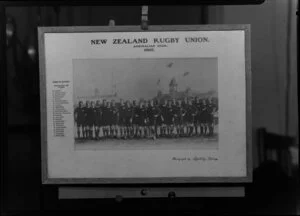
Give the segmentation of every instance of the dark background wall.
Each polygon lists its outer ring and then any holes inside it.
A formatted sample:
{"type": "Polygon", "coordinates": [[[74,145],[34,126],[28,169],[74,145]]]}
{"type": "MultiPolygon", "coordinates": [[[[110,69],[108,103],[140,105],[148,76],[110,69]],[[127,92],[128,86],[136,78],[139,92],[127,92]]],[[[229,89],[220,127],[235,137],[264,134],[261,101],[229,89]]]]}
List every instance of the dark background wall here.
{"type": "MultiPolygon", "coordinates": [[[[7,47],[8,118],[9,132],[8,136],[9,140],[7,152],[8,168],[5,187],[7,196],[6,205],[9,210],[14,211],[39,210],[40,208],[60,205],[52,201],[57,194],[49,187],[40,186],[40,174],[39,100],[38,63],[37,56],[28,56],[28,47],[37,48],[36,28],[38,25],[45,26],[88,25],[108,25],[108,17],[113,17],[118,25],[140,25],[141,7],[137,6],[118,7],[106,6],[78,6],[74,7],[7,7],[6,15],[16,23],[16,36],[11,39],[12,43],[7,47]]],[[[296,47],[296,1],[268,0],[263,4],[251,6],[211,6],[207,7],[195,6],[149,6],[149,13],[150,25],[165,25],[218,24],[251,24],[252,32],[252,75],[253,127],[254,141],[253,145],[254,155],[254,167],[258,167],[255,133],[257,128],[263,127],[272,132],[280,134],[286,134],[297,138],[298,145],[298,119],[296,47]],[[286,84],[289,79],[290,85],[286,84]],[[291,30],[288,34],[289,26],[291,30]]],[[[298,161],[298,146],[291,149],[294,163],[298,161]]]]}
{"type": "MultiPolygon", "coordinates": [[[[8,137],[8,172],[6,176],[5,188],[7,193],[6,205],[10,211],[36,210],[43,208],[54,208],[57,195],[54,188],[53,190],[40,186],[41,175],[40,154],[40,134],[39,123],[40,119],[39,104],[39,82],[38,59],[36,55],[30,58],[28,54],[28,50],[31,46],[37,49],[36,26],[59,26],[82,25],[88,26],[95,25],[108,25],[109,18],[115,19],[116,25],[140,25],[141,19],[141,6],[74,6],[72,7],[8,7],[6,12],[9,22],[15,23],[15,37],[11,37],[7,52],[7,59],[8,105],[7,103],[9,132],[8,137]]],[[[206,20],[205,12],[208,10],[204,7],[198,6],[149,6],[149,19],[152,25],[171,25],[180,24],[184,25],[195,24],[204,24],[206,20]]]]}
{"type": "MultiPolygon", "coordinates": [[[[297,37],[296,20],[297,0],[291,0],[286,1],[276,0],[268,0],[260,5],[236,6],[224,6],[210,7],[208,12],[209,16],[209,23],[214,24],[242,24],[247,23],[251,24],[251,50],[252,72],[252,120],[254,133],[257,128],[263,127],[272,132],[283,135],[286,134],[297,138],[297,143],[299,143],[298,124],[297,71],[297,37]]],[[[257,143],[253,143],[254,157],[254,167],[257,167],[257,143]]],[[[298,156],[294,156],[296,161],[298,156]]]]}

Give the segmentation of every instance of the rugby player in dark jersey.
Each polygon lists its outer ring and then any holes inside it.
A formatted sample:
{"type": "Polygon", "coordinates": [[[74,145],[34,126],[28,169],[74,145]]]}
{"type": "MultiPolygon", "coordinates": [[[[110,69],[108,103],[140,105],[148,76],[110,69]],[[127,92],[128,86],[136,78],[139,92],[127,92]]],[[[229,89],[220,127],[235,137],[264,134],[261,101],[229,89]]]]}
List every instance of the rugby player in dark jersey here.
{"type": "Polygon", "coordinates": [[[174,98],[172,101],[172,106],[173,110],[172,113],[172,117],[173,129],[172,130],[173,132],[175,127],[176,131],[175,137],[178,137],[179,135],[179,125],[180,115],[179,111],[180,113],[180,108],[178,107],[178,103],[174,98]]]}
{"type": "Polygon", "coordinates": [[[211,100],[208,99],[207,102],[207,113],[208,117],[207,121],[208,133],[209,136],[213,136],[214,131],[213,118],[214,107],[211,100]]]}
{"type": "Polygon", "coordinates": [[[142,131],[144,123],[143,122],[142,110],[143,108],[143,101],[140,101],[139,106],[135,108],[134,114],[135,118],[135,124],[136,124],[138,129],[136,133],[137,138],[142,137],[142,131]]]}
{"type": "Polygon", "coordinates": [[[161,112],[160,119],[160,135],[161,137],[165,137],[167,134],[167,126],[166,122],[167,116],[167,102],[165,99],[163,103],[160,107],[161,112]]]}
{"type": "Polygon", "coordinates": [[[126,123],[125,125],[126,121],[126,107],[123,100],[121,98],[120,102],[119,111],[118,109],[119,117],[119,122],[120,134],[121,138],[125,138],[125,131],[126,123]]]}
{"type": "Polygon", "coordinates": [[[108,136],[108,131],[109,133],[108,126],[108,117],[109,113],[108,106],[109,103],[105,100],[103,100],[102,107],[102,130],[104,138],[107,138],[108,136]]]}
{"type": "Polygon", "coordinates": [[[150,109],[151,104],[150,100],[145,103],[146,113],[146,127],[145,125],[146,131],[146,137],[151,137],[152,135],[151,131],[152,127],[150,126],[152,126],[152,122],[150,122],[150,119],[154,118],[153,117],[152,113],[151,112],[151,107],[150,109]]]}
{"type": "Polygon", "coordinates": [[[88,113],[90,106],[90,102],[88,101],[86,101],[84,109],[84,120],[83,133],[84,139],[88,139],[89,133],[89,126],[88,117],[88,113]]]}
{"type": "Polygon", "coordinates": [[[126,101],[125,114],[125,128],[126,126],[125,135],[126,133],[125,138],[132,138],[134,136],[133,131],[133,127],[132,123],[133,121],[133,107],[131,106],[130,101],[126,101]]]}
{"type": "Polygon", "coordinates": [[[202,133],[200,124],[201,120],[201,114],[202,104],[199,98],[200,97],[196,97],[194,106],[197,108],[197,114],[195,118],[194,126],[196,135],[201,135],[202,133]]]}
{"type": "Polygon", "coordinates": [[[106,119],[107,125],[107,136],[110,138],[112,138],[113,134],[112,126],[113,124],[113,111],[112,104],[111,102],[107,102],[107,114],[106,118],[108,119],[106,119]]]}
{"type": "Polygon", "coordinates": [[[111,121],[110,130],[110,134],[112,138],[117,138],[118,132],[117,127],[118,121],[117,123],[118,117],[118,110],[117,108],[114,100],[112,100],[111,103],[111,121]]]}
{"type": "Polygon", "coordinates": [[[133,125],[134,135],[135,139],[137,137],[139,132],[138,119],[138,113],[137,115],[139,107],[136,102],[136,100],[133,100],[132,108],[133,110],[132,125],[133,125]]]}
{"type": "Polygon", "coordinates": [[[204,126],[205,122],[205,114],[204,109],[205,111],[205,106],[203,102],[204,101],[200,99],[200,101],[197,108],[198,110],[198,114],[197,116],[198,120],[198,124],[200,128],[200,136],[204,136],[205,132],[204,133],[205,124],[204,126]]]}
{"type": "Polygon", "coordinates": [[[186,111],[184,106],[183,105],[181,100],[178,100],[177,109],[177,121],[176,126],[177,124],[176,128],[177,127],[176,129],[178,134],[178,136],[184,136],[184,125],[183,121],[185,114],[186,116],[186,111]]]}
{"type": "Polygon", "coordinates": [[[83,102],[81,101],[79,101],[78,105],[79,106],[75,108],[74,112],[74,116],[77,128],[77,137],[78,139],[82,139],[83,137],[83,130],[85,118],[85,115],[83,106],[83,102]]]}
{"type": "Polygon", "coordinates": [[[212,102],[214,110],[213,114],[214,116],[214,122],[213,120],[214,126],[218,124],[218,102],[217,98],[212,98],[212,102]]]}
{"type": "Polygon", "coordinates": [[[89,139],[93,139],[94,126],[96,125],[96,115],[95,102],[93,101],[91,101],[90,106],[87,110],[87,114],[88,130],[88,137],[89,139]]]}
{"type": "Polygon", "coordinates": [[[149,133],[148,132],[148,122],[149,122],[147,114],[149,113],[147,113],[148,107],[148,103],[146,100],[143,104],[141,111],[141,124],[143,131],[143,137],[146,138],[147,138],[149,133]]]}
{"type": "Polygon", "coordinates": [[[188,132],[187,132],[189,136],[192,136],[193,134],[194,125],[196,114],[197,116],[197,109],[193,104],[192,100],[188,100],[187,113],[187,120],[188,132]]]}
{"type": "Polygon", "coordinates": [[[150,100],[149,103],[147,110],[148,126],[149,136],[153,138],[154,139],[156,139],[156,124],[157,118],[159,114],[159,110],[158,110],[157,106],[154,105],[154,100],[150,100]]]}
{"type": "Polygon", "coordinates": [[[154,122],[154,135],[153,139],[156,139],[158,135],[158,128],[160,124],[161,114],[161,109],[160,109],[158,101],[154,101],[154,106],[153,104],[154,108],[153,112],[154,122]]]}
{"type": "Polygon", "coordinates": [[[101,104],[99,100],[97,100],[96,103],[95,107],[96,113],[96,120],[95,133],[95,137],[98,141],[100,139],[100,135],[101,125],[102,127],[101,122],[102,121],[101,114],[102,116],[101,104]]]}
{"type": "Polygon", "coordinates": [[[183,123],[183,127],[184,133],[183,131],[184,136],[186,136],[188,132],[188,112],[187,114],[189,104],[188,103],[188,99],[189,98],[185,97],[182,103],[182,106],[185,111],[185,115],[183,116],[183,120],[182,125],[183,123]]]}
{"type": "Polygon", "coordinates": [[[207,107],[207,103],[206,99],[203,99],[202,102],[203,107],[202,108],[201,118],[202,122],[203,134],[205,136],[207,135],[208,127],[207,122],[208,124],[208,116],[207,107]]]}
{"type": "Polygon", "coordinates": [[[168,136],[172,136],[173,134],[174,127],[173,122],[173,109],[172,100],[169,100],[168,103],[166,111],[166,120],[167,130],[167,134],[168,136]]]}
{"type": "Polygon", "coordinates": [[[131,113],[130,124],[130,137],[133,138],[134,138],[135,134],[134,121],[134,115],[135,107],[133,103],[134,102],[128,101],[131,113]]]}

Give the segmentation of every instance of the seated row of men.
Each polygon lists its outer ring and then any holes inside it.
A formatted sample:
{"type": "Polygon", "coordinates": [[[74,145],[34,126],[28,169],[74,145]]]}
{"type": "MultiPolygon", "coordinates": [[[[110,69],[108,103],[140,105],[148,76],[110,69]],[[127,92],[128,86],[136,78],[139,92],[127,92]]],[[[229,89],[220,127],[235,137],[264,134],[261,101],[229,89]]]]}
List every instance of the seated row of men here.
{"type": "Polygon", "coordinates": [[[81,100],[74,112],[75,122],[77,126],[77,138],[82,139],[118,138],[151,138],[168,137],[203,136],[212,136],[214,133],[214,117],[217,112],[217,104],[208,98],[202,99],[197,97],[192,99],[186,98],[183,101],[174,99],[160,103],[154,100],[145,101],[141,100],[138,104],[134,101],[128,101],[124,102],[122,98],[118,104],[114,100],[108,101],[104,99],[101,104],[100,100],[95,101],[86,101],[85,106],[81,100]]]}

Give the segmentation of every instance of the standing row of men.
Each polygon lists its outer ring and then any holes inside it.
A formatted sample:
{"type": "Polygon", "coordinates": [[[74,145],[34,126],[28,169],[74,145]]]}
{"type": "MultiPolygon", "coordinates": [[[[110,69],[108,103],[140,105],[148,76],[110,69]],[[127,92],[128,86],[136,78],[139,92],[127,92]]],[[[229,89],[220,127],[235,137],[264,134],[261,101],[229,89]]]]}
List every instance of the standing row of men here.
{"type": "Polygon", "coordinates": [[[85,106],[81,100],[75,109],[74,116],[77,129],[77,139],[94,139],[98,140],[104,138],[121,138],[125,139],[132,138],[146,138],[173,137],[200,136],[213,136],[214,132],[215,121],[214,117],[218,110],[217,103],[212,100],[207,98],[203,99],[197,98],[186,98],[183,100],[166,100],[161,104],[157,101],[152,100],[148,101],[141,100],[138,104],[134,101],[128,101],[124,102],[122,98],[118,104],[114,100],[108,101],[104,99],[101,104],[100,100],[95,101],[86,101],[85,106]]]}

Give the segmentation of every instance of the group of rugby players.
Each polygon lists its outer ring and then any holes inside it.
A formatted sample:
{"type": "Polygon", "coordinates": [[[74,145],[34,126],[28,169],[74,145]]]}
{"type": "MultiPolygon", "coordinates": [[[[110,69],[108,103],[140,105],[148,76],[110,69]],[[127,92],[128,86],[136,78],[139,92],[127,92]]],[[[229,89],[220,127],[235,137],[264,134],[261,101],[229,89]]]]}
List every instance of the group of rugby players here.
{"type": "Polygon", "coordinates": [[[206,98],[202,99],[196,97],[194,98],[186,98],[183,100],[171,99],[173,100],[164,100],[161,104],[156,100],[152,100],[148,101],[140,100],[138,104],[134,101],[128,101],[124,102],[122,98],[118,104],[114,100],[108,101],[103,99],[102,104],[99,100],[95,101],[86,101],[84,106],[82,101],[80,101],[74,112],[75,122],[77,126],[77,139],[91,140],[95,140],[111,138],[123,139],[142,138],[153,138],[168,137],[172,138],[198,136],[213,136],[215,122],[214,116],[218,110],[217,103],[212,99],[206,98]]]}

